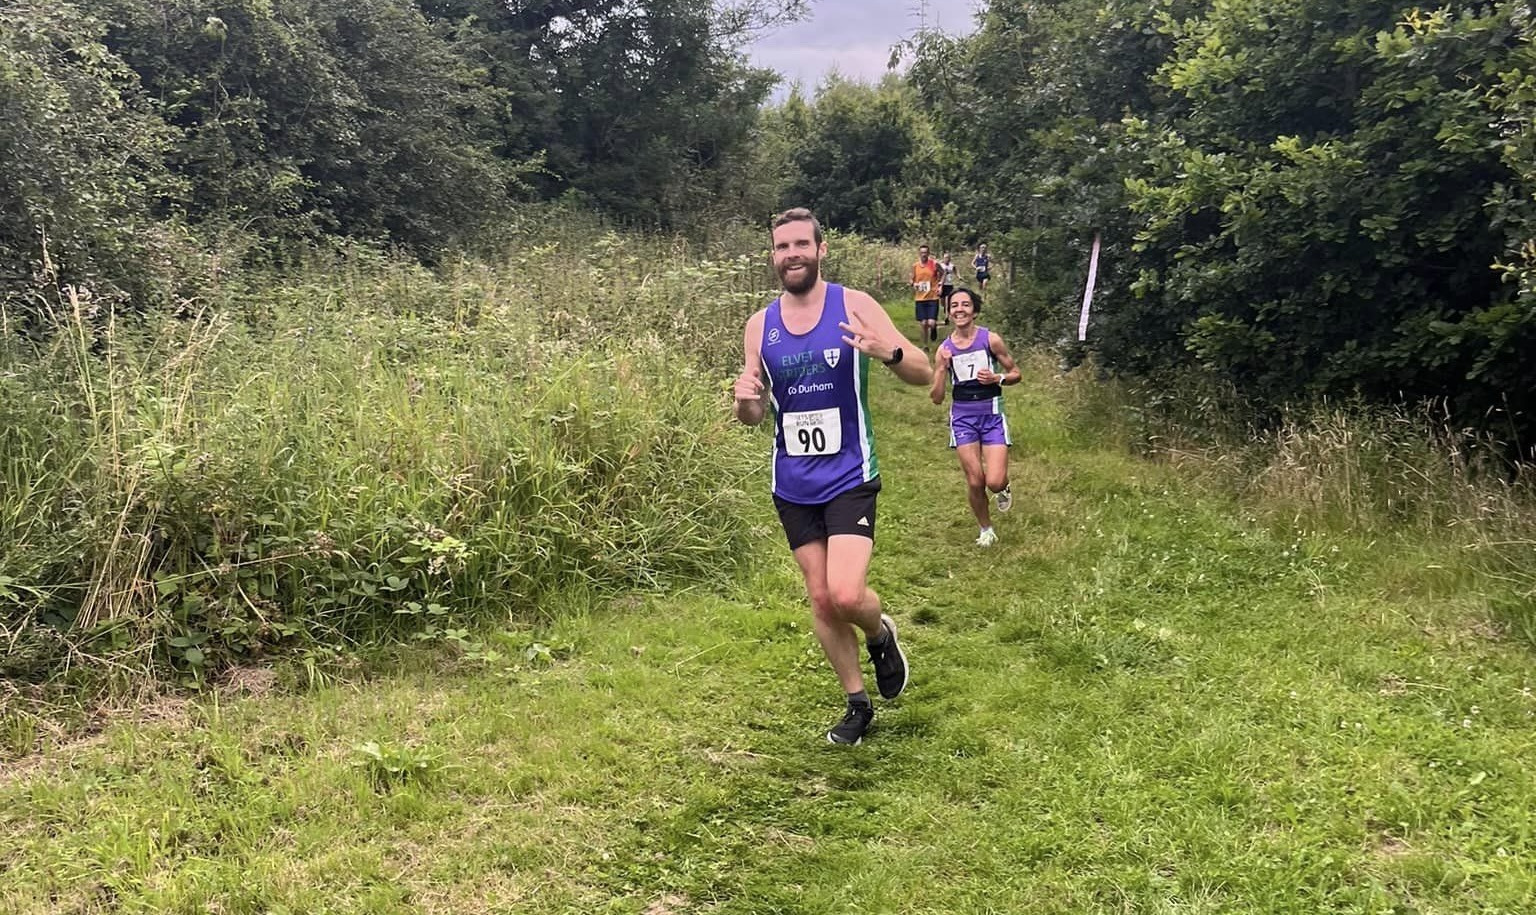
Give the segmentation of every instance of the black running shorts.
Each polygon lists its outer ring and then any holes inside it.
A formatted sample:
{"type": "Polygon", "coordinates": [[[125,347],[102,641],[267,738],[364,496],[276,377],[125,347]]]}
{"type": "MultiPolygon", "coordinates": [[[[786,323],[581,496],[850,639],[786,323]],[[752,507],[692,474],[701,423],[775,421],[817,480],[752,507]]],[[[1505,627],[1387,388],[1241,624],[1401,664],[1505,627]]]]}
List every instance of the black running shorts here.
{"type": "Polygon", "coordinates": [[[854,535],[867,537],[873,540],[876,516],[876,497],[881,487],[880,479],[876,477],[838,495],[828,502],[809,505],[789,502],[774,494],[773,500],[791,550],[834,535],[854,535]]]}
{"type": "Polygon", "coordinates": [[[915,302],[914,312],[916,320],[920,322],[925,321],[936,321],[939,316],[940,301],[936,300],[915,302]]]}

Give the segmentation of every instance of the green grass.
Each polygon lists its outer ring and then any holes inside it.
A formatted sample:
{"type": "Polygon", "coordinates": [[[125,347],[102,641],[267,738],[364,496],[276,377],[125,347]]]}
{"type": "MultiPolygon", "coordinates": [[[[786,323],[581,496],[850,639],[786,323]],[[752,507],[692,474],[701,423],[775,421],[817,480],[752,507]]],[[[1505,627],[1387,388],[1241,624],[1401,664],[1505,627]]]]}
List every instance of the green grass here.
{"type": "MultiPolygon", "coordinates": [[[[460,636],[469,627],[508,618],[538,618],[549,595],[575,588],[609,593],[666,589],[718,577],[746,542],[733,523],[748,496],[728,481],[747,476],[757,463],[722,405],[740,352],[734,325],[768,296],[764,231],[715,226],[712,241],[615,230],[558,208],[528,208],[508,231],[504,258],[426,267],[366,250],[323,254],[285,274],[238,271],[202,286],[177,314],[115,315],[87,290],[50,284],[37,295],[53,302],[46,319],[0,307],[0,653],[0,761],[33,751],[46,727],[103,700],[173,680],[199,684],[226,667],[276,657],[299,658],[309,680],[339,654],[401,640],[460,636]]],[[[895,278],[894,246],[844,236],[833,264],[862,283],[895,278]]]]}
{"type": "MultiPolygon", "coordinates": [[[[571,596],[547,626],[480,632],[466,649],[408,655],[395,670],[302,693],[234,694],[160,705],[0,774],[0,912],[643,913],[1526,912],[1536,893],[1536,723],[1529,651],[1497,635],[1484,600],[1423,542],[1286,530],[1162,467],[1129,458],[1069,428],[1045,371],[1032,363],[1024,385],[1009,390],[1015,509],[997,518],[1000,546],[981,553],[941,417],[922,392],[881,376],[874,391],[884,481],[873,581],[900,622],[914,675],[907,695],[881,706],[871,738],[858,748],[831,748],[821,735],[841,709],[835,682],[813,638],[797,576],[763,492],[743,519],[750,573],[725,588],[606,602],[571,596]]],[[[762,489],[764,479],[725,481],[762,489]]]]}
{"type": "Polygon", "coordinates": [[[190,304],[185,315],[109,316],[86,290],[64,289],[47,330],[23,336],[0,311],[0,595],[0,678],[41,688],[0,692],[0,760],[33,749],[38,721],[77,697],[121,693],[123,681],[202,680],[227,666],[272,656],[329,655],[361,645],[443,634],[510,616],[536,617],[546,596],[573,587],[603,590],[661,589],[714,576],[743,543],[730,524],[747,495],[733,487],[700,488],[747,473],[754,463],[721,406],[731,343],[714,330],[763,297],[764,266],[737,252],[681,249],[675,238],[594,231],[563,223],[539,234],[536,259],[449,265],[434,273],[408,261],[355,254],[261,283],[249,275],[190,304]],[[655,331],[658,316],[694,345],[682,350],[655,331]]]}

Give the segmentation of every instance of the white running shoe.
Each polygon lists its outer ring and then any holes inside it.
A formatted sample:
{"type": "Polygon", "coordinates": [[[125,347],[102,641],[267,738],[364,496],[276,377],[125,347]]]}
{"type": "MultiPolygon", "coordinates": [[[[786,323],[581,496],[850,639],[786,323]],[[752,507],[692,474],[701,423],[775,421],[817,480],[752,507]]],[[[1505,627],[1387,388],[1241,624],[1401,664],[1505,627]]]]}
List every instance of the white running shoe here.
{"type": "Polygon", "coordinates": [[[996,493],[996,508],[999,513],[1004,513],[1008,512],[1012,504],[1011,485],[996,493]]]}
{"type": "Polygon", "coordinates": [[[989,547],[993,545],[997,542],[998,538],[994,530],[989,528],[981,531],[975,542],[978,547],[989,547]]]}

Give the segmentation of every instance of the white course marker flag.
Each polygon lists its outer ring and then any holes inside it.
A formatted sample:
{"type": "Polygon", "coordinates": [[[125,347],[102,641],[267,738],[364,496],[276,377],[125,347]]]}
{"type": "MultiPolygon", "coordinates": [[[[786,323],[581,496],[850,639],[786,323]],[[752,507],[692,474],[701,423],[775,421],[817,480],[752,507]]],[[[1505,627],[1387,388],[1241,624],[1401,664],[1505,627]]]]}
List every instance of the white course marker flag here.
{"type": "Polygon", "coordinates": [[[1085,341],[1091,305],[1095,287],[1100,249],[1100,235],[1096,231],[1093,242],[1088,276],[1081,311],[1078,332],[1078,341],[1085,341]]]}

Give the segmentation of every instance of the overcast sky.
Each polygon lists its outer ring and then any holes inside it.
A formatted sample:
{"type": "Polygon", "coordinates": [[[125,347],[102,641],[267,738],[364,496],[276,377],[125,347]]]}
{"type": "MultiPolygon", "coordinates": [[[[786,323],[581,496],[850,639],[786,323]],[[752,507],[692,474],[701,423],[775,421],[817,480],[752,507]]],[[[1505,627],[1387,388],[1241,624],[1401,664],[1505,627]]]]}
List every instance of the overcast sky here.
{"type": "Polygon", "coordinates": [[[916,33],[923,23],[920,7],[926,6],[927,25],[954,34],[966,34],[974,30],[974,12],[982,0],[876,0],[812,0],[808,19],[759,38],[748,50],[753,63],[781,72],[785,80],[773,97],[784,98],[791,82],[800,81],[809,95],[824,76],[835,69],[844,76],[866,82],[875,82],[885,73],[892,46],[916,33]]]}

